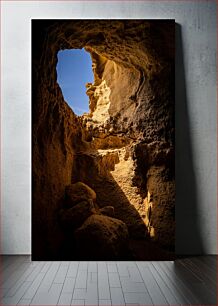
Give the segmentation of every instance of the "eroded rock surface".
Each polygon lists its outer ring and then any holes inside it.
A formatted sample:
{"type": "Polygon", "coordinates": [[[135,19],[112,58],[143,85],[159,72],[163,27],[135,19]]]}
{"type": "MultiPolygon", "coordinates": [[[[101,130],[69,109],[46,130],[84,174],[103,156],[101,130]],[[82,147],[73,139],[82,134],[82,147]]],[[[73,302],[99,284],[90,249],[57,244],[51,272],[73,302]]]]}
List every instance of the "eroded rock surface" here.
{"type": "MultiPolygon", "coordinates": [[[[152,241],[159,247],[172,250],[174,246],[175,222],[174,210],[175,202],[174,153],[174,21],[164,20],[155,21],[143,20],[83,20],[53,21],[33,21],[33,195],[33,253],[36,259],[57,258],[64,238],[58,222],[57,213],[62,207],[62,201],[66,186],[80,181],[91,187],[96,193],[96,202],[99,207],[114,206],[114,217],[121,220],[127,225],[130,239],[152,241]],[[61,91],[57,83],[56,67],[57,61],[57,52],[61,49],[84,48],[91,54],[93,64],[94,82],[87,84],[87,91],[90,101],[90,113],[77,117],[64,101],[61,91]]],[[[142,250],[146,258],[146,250],[142,250]]]]}
{"type": "Polygon", "coordinates": [[[107,216],[114,217],[115,213],[114,211],[114,207],[112,206],[106,206],[102,208],[99,210],[100,213],[107,216]]]}
{"type": "Polygon", "coordinates": [[[64,202],[66,207],[71,207],[82,201],[87,201],[91,200],[92,201],[96,201],[96,194],[94,190],[92,189],[87,185],[81,182],[77,182],[77,183],[67,186],[65,190],[65,197],[64,202]]]}
{"type": "Polygon", "coordinates": [[[85,201],[81,201],[71,208],[65,209],[61,209],[59,213],[59,216],[62,227],[66,229],[67,230],[71,231],[77,228],[83,224],[83,223],[88,217],[96,212],[92,201],[91,200],[87,200],[85,201]]]}
{"type": "Polygon", "coordinates": [[[127,227],[124,222],[117,219],[101,215],[93,215],[88,218],[80,228],[76,230],[74,234],[79,253],[81,259],[100,260],[103,258],[106,260],[114,260],[124,258],[126,258],[126,252],[128,252],[128,244],[129,240],[127,227]]]}

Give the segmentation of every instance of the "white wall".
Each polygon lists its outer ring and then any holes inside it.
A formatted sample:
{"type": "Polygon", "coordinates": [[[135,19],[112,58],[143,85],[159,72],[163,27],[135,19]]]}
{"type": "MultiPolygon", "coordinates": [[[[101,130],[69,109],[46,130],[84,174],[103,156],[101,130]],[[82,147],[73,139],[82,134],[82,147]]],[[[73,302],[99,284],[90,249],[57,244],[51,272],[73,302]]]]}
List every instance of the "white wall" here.
{"type": "Polygon", "coordinates": [[[1,93],[2,141],[2,190],[1,213],[1,253],[6,254],[31,254],[31,80],[31,18],[51,19],[56,18],[89,18],[93,19],[116,18],[166,19],[173,18],[181,27],[177,29],[177,50],[176,87],[177,93],[176,97],[177,157],[176,167],[177,171],[177,200],[176,204],[177,230],[176,253],[190,253],[203,252],[213,254],[217,253],[217,229],[216,192],[217,188],[216,177],[216,146],[216,83],[216,1],[119,1],[75,1],[2,1],[2,27],[1,36],[2,63],[1,67],[2,87],[1,93]]]}

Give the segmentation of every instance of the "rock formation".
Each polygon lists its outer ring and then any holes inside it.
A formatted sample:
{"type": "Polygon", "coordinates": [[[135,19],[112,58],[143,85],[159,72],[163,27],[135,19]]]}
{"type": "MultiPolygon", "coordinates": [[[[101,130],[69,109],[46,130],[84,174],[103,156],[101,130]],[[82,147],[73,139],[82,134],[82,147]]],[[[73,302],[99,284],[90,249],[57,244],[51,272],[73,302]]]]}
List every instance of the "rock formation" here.
{"type": "Polygon", "coordinates": [[[100,209],[96,203],[96,193],[88,186],[81,182],[77,182],[66,187],[65,191],[65,195],[62,201],[63,207],[59,212],[59,222],[64,232],[65,240],[65,244],[70,245],[74,244],[74,253],[81,259],[98,260],[102,260],[102,258],[110,260],[114,260],[128,257],[125,255],[129,253],[129,240],[128,229],[125,223],[120,220],[114,218],[114,206],[106,206],[100,209]]]}
{"type": "Polygon", "coordinates": [[[78,182],[74,184],[70,184],[70,185],[66,187],[65,192],[65,198],[64,200],[65,206],[70,208],[70,207],[74,206],[78,203],[82,201],[88,201],[90,200],[94,202],[96,201],[96,195],[95,191],[85,184],[81,182],[78,182]]]}
{"type": "MultiPolygon", "coordinates": [[[[139,249],[144,255],[139,259],[152,259],[146,250],[149,246],[168,251],[174,250],[175,219],[174,213],[175,205],[174,144],[174,20],[71,20],[45,21],[35,20],[33,24],[33,55],[32,85],[33,91],[32,101],[33,121],[32,131],[33,177],[32,233],[33,242],[32,247],[33,259],[59,259],[68,257],[65,252],[73,258],[78,252],[78,237],[86,241],[86,233],[96,225],[100,230],[108,211],[112,218],[105,226],[105,231],[121,226],[123,234],[123,241],[127,240],[128,231],[131,247],[127,259],[139,249]],[[93,64],[94,82],[86,84],[90,103],[90,112],[78,117],[68,106],[57,83],[56,67],[58,50],[85,48],[91,55],[93,64]],[[89,199],[93,205],[84,197],[81,205],[74,199],[70,205],[71,191],[65,187],[81,181],[92,188],[96,194],[96,200],[94,193],[89,199]],[[71,238],[70,229],[66,236],[66,232],[60,225],[60,213],[62,220],[68,220],[76,213],[74,205],[80,205],[81,209],[86,211],[86,217],[77,224],[77,238],[71,238]],[[63,245],[70,244],[70,248],[63,252],[63,245]],[[102,211],[102,215],[92,213],[96,209],[102,211]],[[68,199],[63,207],[65,191],[68,199]],[[67,206],[71,210],[66,213],[67,206]]],[[[106,247],[112,254],[116,254],[109,241],[106,247]]],[[[116,238],[114,244],[119,248],[120,240],[116,238]]],[[[93,234],[93,241],[97,237],[93,234]]]]}
{"type": "Polygon", "coordinates": [[[78,249],[79,258],[83,259],[96,260],[102,260],[103,257],[105,261],[106,260],[114,260],[122,258],[126,259],[126,253],[129,253],[128,246],[128,231],[127,227],[124,222],[117,219],[96,214],[89,217],[80,228],[75,231],[75,237],[76,245],[78,249]]]}

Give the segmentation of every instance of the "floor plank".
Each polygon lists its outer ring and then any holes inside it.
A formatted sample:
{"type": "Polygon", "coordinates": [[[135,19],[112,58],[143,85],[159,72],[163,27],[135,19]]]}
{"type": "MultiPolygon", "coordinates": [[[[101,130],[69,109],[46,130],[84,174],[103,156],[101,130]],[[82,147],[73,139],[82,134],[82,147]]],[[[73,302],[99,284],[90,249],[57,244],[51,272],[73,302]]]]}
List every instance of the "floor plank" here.
{"type": "Polygon", "coordinates": [[[111,300],[108,300],[104,299],[106,300],[100,299],[99,302],[99,306],[110,306],[111,304],[111,300]]]}
{"type": "Polygon", "coordinates": [[[136,304],[143,305],[154,305],[148,293],[141,292],[135,293],[131,293],[127,292],[129,293],[124,293],[124,298],[126,303],[136,304]]]}
{"type": "Polygon", "coordinates": [[[3,298],[2,302],[4,306],[5,305],[14,305],[18,304],[25,292],[27,290],[31,283],[29,282],[24,282],[21,286],[17,291],[15,295],[11,297],[7,297],[3,298]]]}
{"type": "Polygon", "coordinates": [[[24,262],[26,263],[20,263],[22,264],[17,263],[16,269],[15,267],[11,272],[8,271],[6,277],[3,273],[3,279],[5,278],[6,280],[2,282],[1,288],[5,288],[10,289],[23,277],[23,275],[29,272],[29,269],[31,272],[31,267],[32,269],[33,265],[32,263],[28,263],[24,262]]]}
{"type": "MultiPolygon", "coordinates": [[[[1,288],[10,288],[10,284],[7,284],[7,282],[10,283],[10,279],[14,280],[13,279],[12,274],[15,273],[15,276],[18,270],[21,271],[27,266],[29,265],[27,264],[22,256],[12,256],[13,259],[12,260],[9,266],[5,267],[7,268],[3,271],[0,284],[1,288]]],[[[30,265],[30,262],[29,263],[30,265]]]]}
{"type": "Polygon", "coordinates": [[[118,273],[108,273],[109,277],[109,283],[111,288],[115,287],[116,288],[121,287],[119,275],[118,273]]]}
{"type": "Polygon", "coordinates": [[[173,281],[175,286],[185,298],[188,302],[188,303],[192,305],[196,305],[201,304],[201,302],[199,298],[197,298],[195,294],[194,295],[190,287],[191,286],[187,286],[187,282],[185,281],[184,277],[181,277],[181,274],[178,274],[176,269],[175,268],[175,263],[173,262],[162,262],[158,264],[162,267],[163,271],[164,271],[170,279],[171,277],[173,281]]]}
{"type": "Polygon", "coordinates": [[[61,293],[58,303],[58,305],[71,305],[72,295],[72,293],[61,293]]]}
{"type": "Polygon", "coordinates": [[[167,274],[165,270],[163,270],[161,266],[160,267],[159,262],[152,262],[152,263],[154,267],[161,276],[165,283],[167,287],[169,287],[171,291],[181,305],[189,305],[191,304],[188,299],[185,295],[181,288],[180,288],[176,285],[172,276],[167,274]]]}
{"type": "Polygon", "coordinates": [[[84,262],[43,262],[31,261],[29,256],[1,256],[2,266],[1,292],[2,298],[1,305],[79,305],[83,306],[90,305],[124,305],[128,306],[149,305],[216,305],[217,291],[217,256],[211,256],[187,257],[175,261],[153,262],[84,262]]]}
{"type": "Polygon", "coordinates": [[[137,265],[143,279],[145,285],[149,294],[154,305],[168,305],[168,303],[161,290],[161,288],[158,284],[150,270],[149,267],[142,267],[139,262],[137,265]]]}
{"type": "Polygon", "coordinates": [[[47,293],[51,287],[53,283],[53,281],[58,270],[60,265],[60,262],[52,262],[52,264],[50,266],[37,291],[38,293],[43,292],[47,293]]]}
{"type": "Polygon", "coordinates": [[[179,298],[176,298],[176,294],[174,292],[173,288],[170,288],[170,286],[167,281],[166,281],[164,276],[160,275],[160,274],[155,268],[152,264],[149,265],[149,269],[151,272],[158,285],[160,288],[160,290],[163,294],[167,302],[167,304],[172,305],[180,305],[179,298]]]}
{"type": "Polygon", "coordinates": [[[72,277],[66,277],[66,279],[65,279],[62,291],[62,293],[73,293],[75,285],[75,283],[76,279],[72,277]]]}
{"type": "MultiPolygon", "coordinates": [[[[214,273],[213,279],[213,283],[210,276],[209,280],[211,281],[208,281],[208,276],[207,271],[203,272],[203,268],[201,274],[200,271],[201,267],[197,267],[197,274],[196,272],[196,268],[191,270],[190,271],[186,264],[185,266],[183,263],[179,262],[180,263],[176,263],[174,268],[176,273],[181,280],[189,289],[199,302],[199,304],[214,304],[215,306],[216,300],[216,279],[217,277],[214,273]]],[[[194,261],[192,259],[192,265],[194,265],[194,261]]]]}
{"type": "Polygon", "coordinates": [[[112,305],[125,305],[124,296],[123,292],[121,288],[112,288],[110,289],[111,293],[111,297],[112,305]]]}
{"type": "Polygon", "coordinates": [[[105,262],[99,262],[98,265],[98,285],[99,299],[102,300],[111,300],[110,290],[109,285],[109,278],[108,273],[107,266],[105,262]]]}
{"type": "Polygon", "coordinates": [[[209,283],[211,286],[212,284],[216,285],[216,278],[215,278],[217,274],[217,269],[213,268],[210,268],[210,265],[208,265],[199,257],[195,258],[192,258],[192,262],[201,274],[201,275],[203,274],[205,281],[209,283]]]}
{"type": "Polygon", "coordinates": [[[6,295],[6,297],[9,297],[14,295],[19,288],[23,283],[25,281],[29,282],[33,282],[38,276],[45,264],[46,263],[40,263],[40,264],[32,266],[32,265],[29,266],[27,270],[23,273],[9,290],[6,295]]]}
{"type": "Polygon", "coordinates": [[[51,288],[50,288],[49,292],[37,292],[32,301],[30,305],[57,305],[57,304],[59,300],[62,288],[62,284],[52,284],[51,288]]]}

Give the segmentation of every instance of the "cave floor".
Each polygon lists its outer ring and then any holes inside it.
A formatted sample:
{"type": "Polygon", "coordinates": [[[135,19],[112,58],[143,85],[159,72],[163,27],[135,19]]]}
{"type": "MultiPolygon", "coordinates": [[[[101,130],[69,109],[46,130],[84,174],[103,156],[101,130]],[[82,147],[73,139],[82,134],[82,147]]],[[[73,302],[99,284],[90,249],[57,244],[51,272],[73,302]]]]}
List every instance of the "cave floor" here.
{"type": "Polygon", "coordinates": [[[80,261],[76,262],[60,261],[31,261],[31,256],[28,255],[24,256],[1,256],[1,305],[194,305],[198,304],[203,305],[216,305],[217,279],[217,256],[201,256],[183,257],[174,261],[153,261],[141,262],[137,261],[111,262],[92,262],[80,261]]]}

